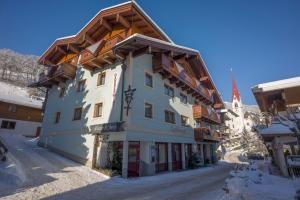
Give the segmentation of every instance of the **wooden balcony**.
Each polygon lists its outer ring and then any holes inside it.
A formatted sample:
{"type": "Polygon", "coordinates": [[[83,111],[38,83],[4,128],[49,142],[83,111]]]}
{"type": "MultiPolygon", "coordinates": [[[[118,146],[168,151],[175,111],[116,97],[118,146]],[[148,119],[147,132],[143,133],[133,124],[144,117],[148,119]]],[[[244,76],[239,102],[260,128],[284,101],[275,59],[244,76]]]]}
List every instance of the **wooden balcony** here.
{"type": "Polygon", "coordinates": [[[193,113],[194,119],[204,118],[209,119],[209,113],[207,108],[201,105],[194,105],[193,108],[193,113]]]}
{"type": "Polygon", "coordinates": [[[203,127],[199,127],[201,128],[195,128],[194,131],[194,135],[195,141],[199,142],[206,141],[213,141],[217,142],[220,141],[220,135],[219,133],[215,131],[213,133],[209,128],[203,127]]]}
{"type": "Polygon", "coordinates": [[[172,84],[176,84],[176,86],[181,88],[183,90],[187,91],[188,94],[192,94],[193,96],[206,104],[210,105],[213,104],[213,97],[209,90],[202,85],[199,80],[198,80],[194,77],[189,76],[187,72],[185,70],[179,63],[175,61],[165,54],[161,53],[162,54],[156,54],[153,58],[153,71],[155,72],[159,72],[163,77],[164,78],[168,78],[172,84]]]}
{"type": "Polygon", "coordinates": [[[193,108],[193,113],[194,119],[199,119],[210,122],[211,123],[220,124],[221,122],[219,114],[210,108],[207,108],[201,105],[194,105],[193,108]]]}
{"type": "Polygon", "coordinates": [[[46,71],[39,74],[39,80],[35,83],[34,83],[29,86],[36,87],[50,87],[54,84],[58,84],[61,81],[65,82],[67,80],[74,79],[76,75],[76,66],[75,66],[70,63],[64,63],[57,66],[53,66],[46,71]]]}
{"type": "Polygon", "coordinates": [[[210,119],[216,123],[219,124],[221,123],[220,115],[216,112],[212,110],[210,115],[210,119]]]}
{"type": "Polygon", "coordinates": [[[100,68],[104,66],[102,65],[108,64],[112,64],[118,59],[124,59],[124,56],[119,53],[120,54],[113,53],[112,50],[113,46],[118,43],[122,41],[125,37],[126,36],[122,33],[121,33],[107,39],[103,39],[99,41],[82,51],[81,56],[81,58],[79,62],[82,66],[88,69],[92,70],[96,68],[100,68]]]}

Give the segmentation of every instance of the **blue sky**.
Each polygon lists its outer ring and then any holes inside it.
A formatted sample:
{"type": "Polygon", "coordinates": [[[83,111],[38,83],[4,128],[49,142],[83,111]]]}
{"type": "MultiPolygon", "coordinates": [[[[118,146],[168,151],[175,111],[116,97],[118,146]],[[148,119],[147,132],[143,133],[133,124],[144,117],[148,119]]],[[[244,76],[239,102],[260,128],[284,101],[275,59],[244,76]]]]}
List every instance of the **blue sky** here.
{"type": "MultiPolygon", "coordinates": [[[[159,0],[137,0],[141,6],[172,39],[175,43],[199,50],[207,65],[217,87],[225,101],[231,100],[231,79],[230,68],[232,68],[236,82],[244,103],[252,104],[256,103],[251,91],[251,87],[259,83],[292,77],[300,76],[300,1],[293,0],[206,0],[165,1],[159,0]]],[[[30,54],[41,55],[56,38],[77,33],[100,9],[122,2],[118,0],[53,0],[49,1],[33,0],[0,0],[0,48],[8,48],[24,54],[30,54]]]]}

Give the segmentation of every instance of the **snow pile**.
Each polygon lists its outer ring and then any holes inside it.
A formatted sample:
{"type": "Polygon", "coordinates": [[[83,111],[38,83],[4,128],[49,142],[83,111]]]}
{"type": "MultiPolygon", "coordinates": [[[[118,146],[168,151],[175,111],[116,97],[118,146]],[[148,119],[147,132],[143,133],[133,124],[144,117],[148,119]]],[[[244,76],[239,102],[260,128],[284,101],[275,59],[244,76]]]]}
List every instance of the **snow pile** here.
{"type": "Polygon", "coordinates": [[[7,160],[5,162],[1,162],[0,160],[0,191],[3,190],[5,190],[9,188],[14,188],[19,186],[24,182],[26,177],[24,172],[20,166],[21,165],[17,162],[19,161],[15,159],[12,154],[8,152],[6,156],[7,156],[7,160]]]}
{"type": "Polygon", "coordinates": [[[228,196],[232,199],[257,200],[266,200],[270,199],[275,200],[285,200],[294,199],[296,192],[296,190],[300,188],[300,180],[294,180],[285,178],[278,176],[270,175],[267,171],[267,162],[263,161],[252,161],[247,165],[237,165],[236,169],[232,172],[226,182],[226,189],[228,192],[228,196]]]}

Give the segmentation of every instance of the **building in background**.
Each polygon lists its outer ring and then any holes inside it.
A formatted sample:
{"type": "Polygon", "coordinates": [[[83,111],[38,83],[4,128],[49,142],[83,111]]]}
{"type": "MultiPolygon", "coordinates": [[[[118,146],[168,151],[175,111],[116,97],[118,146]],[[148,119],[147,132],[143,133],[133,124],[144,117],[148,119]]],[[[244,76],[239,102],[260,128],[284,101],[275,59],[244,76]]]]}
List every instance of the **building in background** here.
{"type": "Polygon", "coordinates": [[[289,176],[288,167],[292,167],[290,172],[293,172],[293,168],[296,168],[296,172],[300,167],[299,165],[293,165],[292,161],[290,162],[290,166],[286,164],[287,154],[292,155],[299,154],[299,141],[297,137],[299,138],[300,112],[299,108],[300,104],[300,77],[287,79],[255,85],[252,90],[260,109],[266,117],[266,124],[268,127],[260,130],[260,134],[265,142],[269,146],[269,151],[273,158],[274,163],[276,164],[284,176],[289,176]]]}
{"type": "Polygon", "coordinates": [[[34,137],[39,135],[41,129],[42,115],[42,105],[43,99],[35,97],[30,96],[27,90],[4,82],[0,82],[0,86],[1,90],[0,95],[0,134],[5,133],[18,134],[26,136],[34,137]]]}
{"type": "Polygon", "coordinates": [[[261,115],[259,109],[257,105],[246,105],[242,103],[242,100],[234,79],[232,79],[232,102],[224,102],[225,106],[225,109],[220,110],[221,115],[224,122],[224,126],[222,131],[223,135],[222,140],[222,144],[226,151],[243,150],[244,152],[253,153],[261,152],[262,147],[263,145],[255,129],[261,122],[261,115]]]}
{"type": "Polygon", "coordinates": [[[101,10],[83,29],[75,35],[57,39],[40,58],[39,62],[49,67],[47,73],[40,75],[39,81],[31,85],[37,87],[47,87],[48,91],[41,136],[39,144],[74,160],[94,167],[105,168],[111,168],[121,171],[123,177],[150,175],[163,171],[173,171],[189,168],[193,162],[193,154],[197,154],[197,163],[203,164],[216,163],[215,151],[220,138],[219,126],[220,118],[216,110],[224,107],[222,100],[198,51],[175,44],[140,7],[135,1],[131,1],[101,10]]]}

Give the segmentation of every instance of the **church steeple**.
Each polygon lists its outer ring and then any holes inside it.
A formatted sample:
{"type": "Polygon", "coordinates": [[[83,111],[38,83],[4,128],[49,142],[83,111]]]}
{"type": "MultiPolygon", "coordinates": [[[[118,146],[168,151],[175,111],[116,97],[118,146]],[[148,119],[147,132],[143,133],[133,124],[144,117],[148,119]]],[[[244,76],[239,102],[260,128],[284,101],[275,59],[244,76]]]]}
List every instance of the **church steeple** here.
{"type": "Polygon", "coordinates": [[[238,90],[233,76],[232,77],[232,101],[235,100],[239,101],[240,103],[241,100],[240,95],[238,90]]]}

